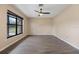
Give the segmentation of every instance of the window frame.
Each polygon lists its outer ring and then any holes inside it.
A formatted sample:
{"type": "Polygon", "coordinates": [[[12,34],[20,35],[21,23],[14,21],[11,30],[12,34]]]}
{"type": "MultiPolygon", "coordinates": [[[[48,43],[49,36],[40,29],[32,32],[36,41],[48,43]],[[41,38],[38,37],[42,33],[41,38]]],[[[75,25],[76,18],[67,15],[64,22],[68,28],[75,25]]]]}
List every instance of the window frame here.
{"type": "Polygon", "coordinates": [[[23,33],[23,18],[14,13],[9,10],[7,11],[7,38],[13,37],[19,35],[23,33]],[[9,35],[9,27],[10,25],[15,25],[16,27],[15,35],[12,35],[11,36],[9,35]],[[16,19],[16,23],[15,24],[10,24],[10,22],[9,22],[9,17],[13,16],[12,18],[15,18],[16,19]],[[18,26],[21,26],[21,29],[20,30],[22,31],[18,34],[18,30],[17,30],[18,29],[18,26]],[[21,23],[20,25],[18,25],[17,20],[19,20],[20,19],[21,23]],[[18,19],[18,18],[20,18],[18,19]]]}

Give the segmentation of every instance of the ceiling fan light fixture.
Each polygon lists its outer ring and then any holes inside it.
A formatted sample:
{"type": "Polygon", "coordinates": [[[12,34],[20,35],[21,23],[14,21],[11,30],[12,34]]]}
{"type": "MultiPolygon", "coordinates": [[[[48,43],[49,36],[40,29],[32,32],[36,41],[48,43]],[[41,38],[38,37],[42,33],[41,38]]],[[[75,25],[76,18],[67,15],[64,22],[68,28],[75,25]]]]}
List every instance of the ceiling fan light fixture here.
{"type": "Polygon", "coordinates": [[[44,15],[40,13],[38,16],[42,16],[44,15]]]}
{"type": "Polygon", "coordinates": [[[41,16],[45,14],[50,14],[50,12],[44,12],[42,7],[43,5],[44,4],[39,4],[40,10],[39,8],[39,12],[38,10],[33,10],[38,13],[38,16],[41,16]]]}
{"type": "Polygon", "coordinates": [[[41,17],[43,14],[40,14],[41,17]]]}

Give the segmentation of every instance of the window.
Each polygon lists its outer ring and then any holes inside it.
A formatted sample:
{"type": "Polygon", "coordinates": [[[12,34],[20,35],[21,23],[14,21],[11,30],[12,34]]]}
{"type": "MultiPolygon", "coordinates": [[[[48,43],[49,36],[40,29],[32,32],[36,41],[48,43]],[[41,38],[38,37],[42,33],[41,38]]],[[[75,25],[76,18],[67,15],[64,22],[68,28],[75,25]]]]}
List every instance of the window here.
{"type": "Polygon", "coordinates": [[[23,23],[22,25],[23,18],[8,10],[7,15],[7,32],[8,38],[11,37],[18,35],[23,33],[23,23]]]}

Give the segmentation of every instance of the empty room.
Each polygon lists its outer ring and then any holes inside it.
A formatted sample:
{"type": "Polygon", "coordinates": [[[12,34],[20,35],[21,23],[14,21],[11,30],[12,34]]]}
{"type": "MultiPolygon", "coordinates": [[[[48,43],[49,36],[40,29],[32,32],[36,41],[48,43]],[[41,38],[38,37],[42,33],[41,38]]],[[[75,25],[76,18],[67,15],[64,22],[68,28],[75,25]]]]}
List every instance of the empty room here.
{"type": "Polygon", "coordinates": [[[0,4],[0,54],[78,54],[79,52],[79,4],[0,4]]]}

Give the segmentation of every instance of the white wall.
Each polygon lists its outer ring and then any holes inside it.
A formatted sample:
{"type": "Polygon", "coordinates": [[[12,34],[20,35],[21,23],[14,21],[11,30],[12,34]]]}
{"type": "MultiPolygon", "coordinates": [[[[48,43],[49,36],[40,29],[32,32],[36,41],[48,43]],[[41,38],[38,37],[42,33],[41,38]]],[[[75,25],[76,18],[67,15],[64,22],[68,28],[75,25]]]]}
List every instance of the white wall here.
{"type": "Polygon", "coordinates": [[[38,19],[40,18],[36,18],[34,19],[30,19],[31,31],[31,35],[51,35],[52,34],[51,30],[52,32],[52,24],[51,19],[47,18],[49,19],[44,18],[38,19]]]}
{"type": "Polygon", "coordinates": [[[53,21],[54,25],[53,26],[55,31],[53,32],[55,33],[51,33],[55,35],[66,42],[79,49],[79,5],[72,5],[71,7],[66,10],[61,14],[54,18],[53,21]]]}

